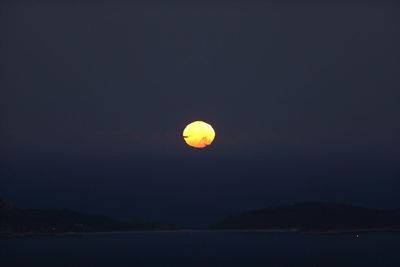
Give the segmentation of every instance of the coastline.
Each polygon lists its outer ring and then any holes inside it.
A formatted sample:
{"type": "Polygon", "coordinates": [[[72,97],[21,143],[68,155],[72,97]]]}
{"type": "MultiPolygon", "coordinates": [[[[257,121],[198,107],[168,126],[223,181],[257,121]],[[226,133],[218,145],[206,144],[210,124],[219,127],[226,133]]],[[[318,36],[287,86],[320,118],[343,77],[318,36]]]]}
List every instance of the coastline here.
{"type": "Polygon", "coordinates": [[[190,234],[195,233],[240,233],[263,234],[309,234],[330,235],[349,234],[372,233],[399,233],[400,229],[348,229],[326,230],[311,230],[289,229],[214,229],[181,229],[177,230],[143,230],[121,231],[111,231],[89,232],[71,232],[49,233],[32,232],[22,233],[0,233],[0,239],[20,238],[29,237],[44,237],[67,236],[79,236],[96,235],[119,234],[137,234],[144,233],[142,234],[155,233],[186,233],[190,234]]]}

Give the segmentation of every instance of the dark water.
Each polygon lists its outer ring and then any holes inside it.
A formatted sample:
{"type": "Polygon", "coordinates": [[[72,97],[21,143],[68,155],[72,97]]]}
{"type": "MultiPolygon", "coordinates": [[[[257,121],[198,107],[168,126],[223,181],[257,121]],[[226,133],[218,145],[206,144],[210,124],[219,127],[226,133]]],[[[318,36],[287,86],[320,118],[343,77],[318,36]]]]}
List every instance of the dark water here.
{"type": "Polygon", "coordinates": [[[100,266],[164,266],[168,267],[191,266],[205,267],[214,266],[273,266],[316,266],[320,267],[339,266],[375,266],[379,267],[388,266],[400,266],[400,233],[363,233],[357,238],[355,234],[328,235],[311,234],[220,232],[148,232],[146,233],[119,233],[59,236],[41,236],[4,239],[0,239],[0,266],[100,266]]]}

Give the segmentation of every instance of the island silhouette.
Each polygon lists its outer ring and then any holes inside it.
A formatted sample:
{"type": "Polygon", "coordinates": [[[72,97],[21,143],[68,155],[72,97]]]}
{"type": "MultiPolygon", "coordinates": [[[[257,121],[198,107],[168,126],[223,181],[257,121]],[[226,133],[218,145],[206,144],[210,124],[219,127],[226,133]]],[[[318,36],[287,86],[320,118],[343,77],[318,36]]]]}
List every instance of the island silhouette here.
{"type": "Polygon", "coordinates": [[[116,220],[105,216],[82,213],[66,209],[20,209],[0,198],[0,234],[4,235],[15,234],[35,234],[68,233],[98,232],[121,231],[165,230],[175,229],[175,226],[171,224],[155,222],[144,222],[138,219],[129,221],[116,220]]]}
{"type": "MultiPolygon", "coordinates": [[[[226,217],[214,224],[209,226],[208,230],[258,230],[276,232],[322,232],[327,233],[373,231],[400,231],[400,209],[377,209],[338,203],[307,202],[288,205],[278,206],[244,212],[240,214],[226,217]]],[[[6,236],[22,234],[50,234],[73,233],[108,232],[129,231],[186,230],[173,224],[158,222],[147,222],[139,220],[123,221],[114,219],[104,216],[83,213],[66,209],[20,209],[0,198],[0,236],[6,236]]]]}

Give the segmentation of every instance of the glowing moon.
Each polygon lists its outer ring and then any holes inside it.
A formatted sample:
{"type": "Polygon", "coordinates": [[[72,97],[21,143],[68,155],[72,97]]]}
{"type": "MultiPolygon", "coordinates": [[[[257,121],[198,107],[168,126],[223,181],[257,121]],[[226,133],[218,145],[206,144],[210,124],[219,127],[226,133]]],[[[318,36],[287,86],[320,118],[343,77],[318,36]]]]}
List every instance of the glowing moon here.
{"type": "Polygon", "coordinates": [[[215,137],[215,132],[211,125],[205,122],[201,121],[194,121],[186,126],[183,132],[183,137],[186,143],[190,146],[197,148],[203,148],[211,144],[213,141],[215,137]]]}

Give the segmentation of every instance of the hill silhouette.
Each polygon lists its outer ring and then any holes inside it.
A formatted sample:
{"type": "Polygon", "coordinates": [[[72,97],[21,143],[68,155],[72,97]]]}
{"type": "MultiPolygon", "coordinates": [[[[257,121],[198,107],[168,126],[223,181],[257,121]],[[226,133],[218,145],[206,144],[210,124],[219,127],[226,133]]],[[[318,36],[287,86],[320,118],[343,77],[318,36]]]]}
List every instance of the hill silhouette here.
{"type": "Polygon", "coordinates": [[[143,222],[139,220],[135,221],[120,221],[104,216],[87,214],[65,209],[19,209],[1,199],[0,200],[0,233],[55,233],[78,232],[93,232],[116,231],[149,230],[170,229],[174,229],[174,226],[168,224],[149,222],[143,222]]]}
{"type": "Polygon", "coordinates": [[[211,226],[211,229],[241,229],[274,230],[311,231],[349,231],[372,230],[400,230],[400,210],[376,209],[343,204],[310,202],[311,203],[302,203],[290,205],[273,207],[245,212],[236,216],[230,216],[211,226]]]}

